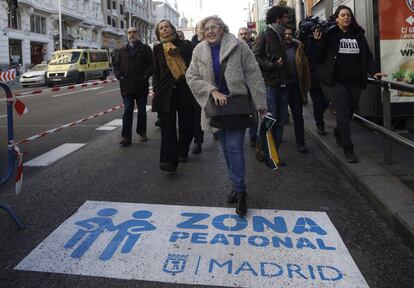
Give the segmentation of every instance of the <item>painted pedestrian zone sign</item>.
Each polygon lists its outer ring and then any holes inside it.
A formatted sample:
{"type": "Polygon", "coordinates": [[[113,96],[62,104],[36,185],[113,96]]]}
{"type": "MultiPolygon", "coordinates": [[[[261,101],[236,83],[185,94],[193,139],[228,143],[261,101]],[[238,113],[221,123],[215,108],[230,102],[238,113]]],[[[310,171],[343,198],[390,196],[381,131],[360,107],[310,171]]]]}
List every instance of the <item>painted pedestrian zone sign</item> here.
{"type": "Polygon", "coordinates": [[[325,212],[316,212],[250,209],[244,219],[233,213],[235,208],[225,208],[86,201],[79,210],[62,224],[14,268],[23,270],[151,281],[233,287],[369,287],[349,253],[341,238],[325,212]]]}

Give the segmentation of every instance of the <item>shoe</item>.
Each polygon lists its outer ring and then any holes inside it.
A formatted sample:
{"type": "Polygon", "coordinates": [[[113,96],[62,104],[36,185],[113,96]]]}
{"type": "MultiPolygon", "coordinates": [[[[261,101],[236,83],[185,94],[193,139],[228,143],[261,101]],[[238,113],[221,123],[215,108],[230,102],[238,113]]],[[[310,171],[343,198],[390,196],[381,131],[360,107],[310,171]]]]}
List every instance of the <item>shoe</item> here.
{"type": "Polygon", "coordinates": [[[236,213],[241,216],[244,216],[247,212],[247,207],[246,198],[247,194],[244,192],[237,192],[236,195],[236,202],[237,200],[236,207],[236,213]]]}
{"type": "Polygon", "coordinates": [[[202,150],[202,144],[200,143],[195,143],[195,144],[192,150],[192,154],[201,154],[202,150]]]}
{"type": "Polygon", "coordinates": [[[140,140],[141,142],[145,142],[149,140],[148,139],[145,132],[143,133],[141,133],[140,136],[140,140]]]}
{"type": "Polygon", "coordinates": [[[169,172],[175,172],[177,168],[177,166],[172,164],[173,163],[165,162],[161,162],[159,167],[160,169],[161,170],[169,172]]]}
{"type": "Polygon", "coordinates": [[[356,163],[358,162],[358,158],[356,156],[353,151],[353,148],[350,148],[344,147],[344,154],[347,161],[347,162],[352,163],[356,163]]]}
{"type": "Polygon", "coordinates": [[[132,144],[132,141],[130,137],[122,137],[121,141],[119,143],[123,146],[128,146],[132,144]]]}
{"type": "Polygon", "coordinates": [[[317,129],[317,133],[320,135],[327,135],[327,133],[324,127],[322,126],[318,126],[317,129]]]}
{"type": "Polygon", "coordinates": [[[337,127],[336,129],[335,127],[334,134],[336,141],[337,146],[342,147],[344,147],[344,145],[342,141],[341,134],[340,136],[338,129],[337,131],[337,127]]]}
{"type": "Polygon", "coordinates": [[[306,153],[308,150],[306,146],[304,145],[306,144],[298,144],[296,148],[297,151],[301,153],[306,153]]]}
{"type": "Polygon", "coordinates": [[[251,137],[250,140],[250,146],[254,148],[255,146],[256,148],[256,137],[251,137]]]}
{"type": "Polygon", "coordinates": [[[180,155],[179,158],[179,162],[184,163],[188,162],[189,158],[188,159],[188,155],[180,155]]]}
{"type": "Polygon", "coordinates": [[[280,160],[278,164],[278,166],[283,167],[285,167],[287,165],[286,162],[280,160]]]}
{"type": "Polygon", "coordinates": [[[236,201],[236,194],[238,194],[234,191],[231,191],[230,194],[229,193],[226,199],[226,203],[231,204],[235,203],[236,201]]]}

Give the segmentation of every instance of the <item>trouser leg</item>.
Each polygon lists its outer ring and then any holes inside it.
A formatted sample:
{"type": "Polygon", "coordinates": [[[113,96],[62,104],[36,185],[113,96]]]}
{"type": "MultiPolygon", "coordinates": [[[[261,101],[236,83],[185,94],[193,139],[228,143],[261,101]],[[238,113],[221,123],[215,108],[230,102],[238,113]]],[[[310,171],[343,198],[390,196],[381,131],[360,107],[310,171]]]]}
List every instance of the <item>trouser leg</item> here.
{"type": "Polygon", "coordinates": [[[146,108],[148,95],[138,95],[136,99],[138,110],[137,117],[137,125],[136,130],[137,134],[142,134],[146,133],[147,123],[147,115],[146,108]]]}
{"type": "Polygon", "coordinates": [[[324,119],[324,114],[325,110],[329,107],[329,100],[323,93],[321,88],[312,88],[310,92],[311,100],[312,98],[313,107],[313,111],[315,122],[317,127],[325,127],[324,119]]]}
{"type": "Polygon", "coordinates": [[[337,129],[341,137],[344,147],[353,147],[351,136],[351,122],[352,116],[358,106],[359,101],[359,97],[361,89],[358,87],[352,87],[341,84],[335,82],[331,85],[322,85],[323,92],[330,97],[331,101],[335,107],[336,111],[336,115],[337,129]]]}
{"type": "Polygon", "coordinates": [[[304,124],[303,113],[302,98],[300,94],[299,86],[297,85],[289,85],[288,89],[289,95],[289,105],[294,121],[294,126],[296,142],[297,145],[304,145],[305,143],[304,132],[304,124]]]}
{"type": "Polygon", "coordinates": [[[219,136],[220,141],[232,184],[232,191],[239,193],[246,191],[245,178],[245,170],[244,147],[244,142],[245,128],[241,129],[227,129],[220,131],[219,136]]]}
{"type": "Polygon", "coordinates": [[[124,108],[124,112],[122,118],[122,129],[121,136],[125,138],[131,138],[132,136],[132,126],[133,118],[134,104],[135,106],[133,97],[128,95],[129,96],[124,96],[122,97],[124,108]]]}

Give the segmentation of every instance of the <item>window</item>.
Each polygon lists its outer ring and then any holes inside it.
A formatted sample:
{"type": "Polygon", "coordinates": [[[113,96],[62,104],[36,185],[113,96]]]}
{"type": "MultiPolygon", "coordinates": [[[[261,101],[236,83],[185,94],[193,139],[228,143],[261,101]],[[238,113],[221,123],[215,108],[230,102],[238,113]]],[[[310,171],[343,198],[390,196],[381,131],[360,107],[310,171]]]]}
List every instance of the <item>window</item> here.
{"type": "Polygon", "coordinates": [[[112,3],[112,9],[116,9],[116,3],[114,0],[112,3]]]}
{"type": "Polygon", "coordinates": [[[124,21],[120,21],[120,28],[122,28],[123,30],[124,26],[124,21]]]}
{"type": "Polygon", "coordinates": [[[108,60],[108,56],[106,52],[94,52],[94,51],[89,53],[90,61],[91,63],[96,62],[107,62],[108,60]]]}
{"type": "Polygon", "coordinates": [[[112,27],[116,27],[116,23],[115,19],[112,19],[112,27]]]}
{"type": "Polygon", "coordinates": [[[111,9],[111,0],[107,0],[107,9],[111,9]]]}
{"type": "Polygon", "coordinates": [[[38,15],[31,15],[30,18],[30,31],[36,33],[42,34],[46,34],[46,18],[42,17],[38,15]]]}
{"type": "Polygon", "coordinates": [[[122,15],[125,13],[123,11],[124,7],[121,3],[120,6],[120,14],[122,15]]]}
{"type": "Polygon", "coordinates": [[[111,25],[112,21],[111,22],[111,17],[109,16],[107,16],[107,24],[110,25],[111,25]]]}

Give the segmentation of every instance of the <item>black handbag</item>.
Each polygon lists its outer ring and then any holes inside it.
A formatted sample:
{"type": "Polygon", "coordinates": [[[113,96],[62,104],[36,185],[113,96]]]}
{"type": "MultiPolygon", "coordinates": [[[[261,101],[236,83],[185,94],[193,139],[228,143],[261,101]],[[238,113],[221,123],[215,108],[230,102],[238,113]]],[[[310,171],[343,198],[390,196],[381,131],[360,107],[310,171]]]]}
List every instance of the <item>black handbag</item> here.
{"type": "MultiPolygon", "coordinates": [[[[234,95],[227,98],[227,106],[219,106],[215,104],[214,98],[210,95],[205,109],[206,117],[210,118],[210,126],[221,129],[235,129],[253,127],[257,126],[258,120],[258,114],[255,106],[248,86],[246,86],[249,95],[234,95]]],[[[219,88],[224,78],[224,73],[227,62],[225,59],[222,64],[221,76],[219,88]]]]}

